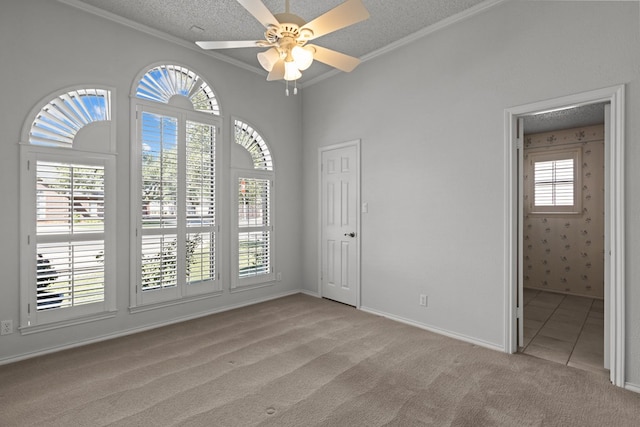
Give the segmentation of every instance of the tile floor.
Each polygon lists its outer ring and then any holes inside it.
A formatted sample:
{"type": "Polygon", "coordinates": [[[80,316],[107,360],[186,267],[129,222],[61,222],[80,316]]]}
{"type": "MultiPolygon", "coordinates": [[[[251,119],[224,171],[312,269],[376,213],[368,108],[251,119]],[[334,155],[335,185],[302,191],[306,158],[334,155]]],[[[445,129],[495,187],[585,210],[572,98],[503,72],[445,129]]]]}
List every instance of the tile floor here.
{"type": "Polygon", "coordinates": [[[529,289],[524,289],[524,347],[520,352],[581,369],[609,374],[603,367],[604,355],[604,305],[602,300],[585,297],[559,294],[529,289]]]}

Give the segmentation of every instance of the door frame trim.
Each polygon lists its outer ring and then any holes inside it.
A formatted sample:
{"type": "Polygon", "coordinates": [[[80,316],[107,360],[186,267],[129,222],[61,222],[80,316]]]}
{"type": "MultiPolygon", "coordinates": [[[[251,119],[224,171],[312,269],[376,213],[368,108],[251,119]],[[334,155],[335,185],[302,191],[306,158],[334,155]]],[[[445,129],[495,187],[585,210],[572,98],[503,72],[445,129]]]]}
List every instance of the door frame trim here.
{"type": "Polygon", "coordinates": [[[504,252],[506,256],[504,281],[505,285],[505,352],[514,354],[517,350],[517,328],[516,319],[518,259],[518,199],[517,195],[518,181],[516,138],[517,117],[571,105],[583,105],[601,102],[610,102],[611,116],[609,131],[609,147],[605,147],[608,157],[605,166],[605,172],[609,181],[608,193],[605,197],[605,204],[608,205],[609,221],[606,225],[605,235],[609,237],[609,247],[604,250],[609,253],[609,273],[605,280],[608,285],[607,299],[609,327],[610,381],[618,387],[625,387],[625,258],[624,149],[624,101],[625,85],[619,85],[509,108],[504,111],[505,175],[505,233],[504,252]]]}
{"type": "Polygon", "coordinates": [[[317,231],[318,241],[318,248],[317,291],[318,295],[322,298],[322,263],[323,259],[322,246],[322,220],[323,216],[322,193],[322,156],[324,152],[355,146],[356,152],[356,204],[357,208],[356,219],[356,261],[357,265],[356,272],[356,304],[355,306],[358,310],[361,306],[361,259],[360,255],[361,251],[361,157],[361,139],[356,139],[340,143],[318,147],[318,163],[317,167],[318,175],[318,227],[317,231]]]}

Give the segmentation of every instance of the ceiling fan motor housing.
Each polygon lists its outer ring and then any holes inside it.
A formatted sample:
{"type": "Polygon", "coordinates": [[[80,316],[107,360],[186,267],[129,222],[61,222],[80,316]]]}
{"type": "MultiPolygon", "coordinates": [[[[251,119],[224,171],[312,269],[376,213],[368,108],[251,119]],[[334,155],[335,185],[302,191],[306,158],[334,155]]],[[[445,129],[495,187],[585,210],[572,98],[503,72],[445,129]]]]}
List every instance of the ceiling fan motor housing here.
{"type": "Polygon", "coordinates": [[[294,39],[298,45],[303,46],[309,38],[313,36],[313,31],[307,28],[303,28],[306,23],[306,21],[297,15],[289,13],[281,13],[274,16],[280,24],[279,26],[270,26],[265,33],[265,37],[271,42],[274,43],[279,39],[286,37],[290,37],[294,39]]]}

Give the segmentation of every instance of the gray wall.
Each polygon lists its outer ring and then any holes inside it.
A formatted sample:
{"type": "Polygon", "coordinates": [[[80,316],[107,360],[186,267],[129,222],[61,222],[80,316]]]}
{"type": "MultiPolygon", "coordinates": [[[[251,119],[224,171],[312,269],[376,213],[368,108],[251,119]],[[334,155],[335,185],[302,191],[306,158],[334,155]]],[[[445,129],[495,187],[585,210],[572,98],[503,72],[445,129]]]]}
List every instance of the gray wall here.
{"type": "Polygon", "coordinates": [[[640,136],[640,32],[638,2],[509,2],[502,4],[395,51],[364,63],[352,73],[340,75],[307,88],[303,102],[304,124],[304,288],[317,293],[318,262],[317,241],[318,205],[317,165],[318,147],[358,138],[362,139],[362,201],[369,204],[369,212],[362,215],[362,306],[496,347],[505,346],[505,202],[504,112],[505,108],[620,84],[626,85],[626,271],[627,381],[640,385],[640,267],[636,261],[640,256],[640,200],[638,194],[640,151],[637,143],[640,136]],[[429,308],[419,307],[418,299],[421,292],[429,296],[429,308]]]}
{"type": "MultiPolygon", "coordinates": [[[[0,337],[0,362],[69,344],[119,333],[207,312],[222,307],[245,303],[299,289],[301,278],[301,161],[300,97],[285,97],[282,84],[265,82],[265,77],[217,60],[200,53],[50,0],[5,0],[0,3],[0,146],[0,192],[3,207],[0,224],[0,320],[12,319],[17,328],[19,316],[18,226],[19,222],[18,144],[22,127],[30,110],[48,94],[71,85],[98,83],[115,87],[114,114],[117,130],[117,230],[117,299],[118,315],[113,319],[24,336],[19,333],[0,337]],[[225,165],[229,165],[229,144],[231,117],[236,116],[250,123],[270,145],[276,164],[276,266],[284,280],[269,287],[232,294],[225,292],[221,297],[135,314],[129,314],[130,260],[133,256],[129,249],[131,207],[129,174],[130,154],[130,92],[135,78],[146,66],[160,61],[177,62],[191,68],[207,80],[217,94],[224,120],[223,136],[225,165]]],[[[222,221],[229,219],[229,184],[227,167],[219,171],[222,221]]],[[[228,265],[222,278],[224,288],[229,289],[228,265]]],[[[228,252],[223,244],[219,255],[228,264],[228,252]]],[[[229,243],[228,227],[222,229],[223,241],[229,243]]]]}

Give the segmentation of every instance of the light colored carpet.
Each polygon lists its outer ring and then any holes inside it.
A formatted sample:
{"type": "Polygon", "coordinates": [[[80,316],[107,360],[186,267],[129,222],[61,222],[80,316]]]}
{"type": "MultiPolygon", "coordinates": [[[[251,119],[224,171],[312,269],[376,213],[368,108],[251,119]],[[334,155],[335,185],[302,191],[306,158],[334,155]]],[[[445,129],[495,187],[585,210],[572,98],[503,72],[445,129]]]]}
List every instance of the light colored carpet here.
{"type": "Polygon", "coordinates": [[[359,311],[340,304],[303,295],[296,295],[154,330],[0,367],[0,426],[252,426],[380,426],[450,425],[455,426],[637,426],[640,422],[640,395],[611,386],[603,376],[523,355],[509,355],[482,348],[359,311]]]}

